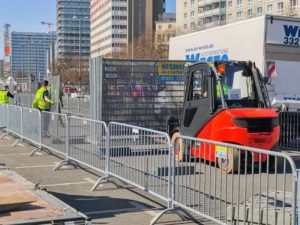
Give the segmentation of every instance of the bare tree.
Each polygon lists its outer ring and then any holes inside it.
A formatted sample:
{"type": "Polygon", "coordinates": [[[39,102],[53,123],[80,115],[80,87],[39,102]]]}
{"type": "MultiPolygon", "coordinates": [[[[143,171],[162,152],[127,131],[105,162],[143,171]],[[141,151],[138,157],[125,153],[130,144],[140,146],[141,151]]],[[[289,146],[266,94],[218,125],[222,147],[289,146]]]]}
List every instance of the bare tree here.
{"type": "Polygon", "coordinates": [[[88,62],[83,62],[82,60],[81,66],[80,77],[79,74],[78,58],[74,58],[70,59],[57,59],[54,66],[55,70],[54,69],[54,74],[60,75],[61,79],[61,82],[71,84],[77,84],[81,83],[84,84],[88,84],[89,80],[88,62]]]}

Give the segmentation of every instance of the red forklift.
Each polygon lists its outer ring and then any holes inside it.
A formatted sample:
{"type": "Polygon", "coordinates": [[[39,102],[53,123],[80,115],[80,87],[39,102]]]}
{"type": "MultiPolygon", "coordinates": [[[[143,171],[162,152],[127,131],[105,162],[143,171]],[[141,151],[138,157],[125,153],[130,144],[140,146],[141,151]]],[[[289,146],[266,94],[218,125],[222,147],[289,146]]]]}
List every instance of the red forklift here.
{"type": "MultiPolygon", "coordinates": [[[[279,124],[278,115],[275,110],[271,109],[268,94],[265,84],[268,82],[268,78],[263,77],[253,62],[229,61],[216,61],[214,62],[197,62],[186,67],[186,76],[184,104],[182,115],[176,127],[169,131],[172,137],[172,141],[177,140],[175,151],[176,161],[182,161],[191,157],[203,159],[216,163],[221,169],[227,173],[235,172],[237,169],[239,153],[237,149],[228,148],[226,159],[216,157],[215,151],[216,146],[209,147],[209,145],[193,146],[191,146],[191,152],[185,152],[181,139],[175,138],[181,135],[252,147],[268,150],[272,150],[279,139],[279,124]]],[[[260,155],[256,153],[251,155],[255,162],[265,162],[267,159],[267,155],[260,155]]]]}

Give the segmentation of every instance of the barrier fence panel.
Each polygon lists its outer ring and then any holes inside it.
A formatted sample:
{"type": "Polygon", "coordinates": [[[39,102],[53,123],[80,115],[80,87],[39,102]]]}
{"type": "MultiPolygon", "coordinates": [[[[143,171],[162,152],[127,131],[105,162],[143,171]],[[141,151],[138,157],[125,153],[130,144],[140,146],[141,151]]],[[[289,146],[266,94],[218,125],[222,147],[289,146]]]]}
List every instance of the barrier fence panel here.
{"type": "Polygon", "coordinates": [[[85,115],[86,117],[90,117],[90,100],[88,98],[84,97],[85,98],[79,98],[79,114],[85,115]]]}
{"type": "Polygon", "coordinates": [[[109,170],[108,174],[142,189],[160,198],[169,202],[170,194],[170,181],[171,174],[169,170],[171,153],[170,148],[170,140],[168,134],[161,132],[135,126],[112,122],[109,125],[109,170]]]}
{"type": "Polygon", "coordinates": [[[67,134],[68,120],[66,115],[64,114],[60,114],[52,112],[47,112],[43,111],[42,113],[41,111],[41,140],[42,146],[48,149],[56,152],[62,154],[66,155],[67,149],[67,134]]]}
{"type": "Polygon", "coordinates": [[[69,135],[68,159],[72,160],[78,163],[94,169],[98,171],[105,172],[106,159],[107,127],[105,123],[101,121],[98,121],[76,117],[69,117],[69,127],[68,131],[69,135]]]}
{"type": "Polygon", "coordinates": [[[280,128],[280,139],[278,145],[279,147],[293,149],[299,150],[300,148],[300,112],[280,112],[279,114],[280,128]]]}
{"type": "Polygon", "coordinates": [[[296,214],[296,196],[297,176],[295,164],[289,156],[281,153],[210,141],[187,137],[180,136],[175,140],[174,155],[173,185],[174,205],[178,206],[205,217],[218,224],[259,224],[286,225],[295,224],[296,214]]]}
{"type": "Polygon", "coordinates": [[[64,113],[66,113],[76,116],[88,118],[90,117],[90,101],[87,97],[81,98],[72,98],[66,95],[62,98],[63,105],[64,107],[60,110],[64,113]]]}
{"type": "Polygon", "coordinates": [[[8,108],[8,121],[7,130],[12,133],[21,137],[22,137],[22,107],[17,106],[13,105],[9,105],[8,108]]]}
{"type": "Polygon", "coordinates": [[[8,105],[6,104],[0,104],[0,128],[5,128],[7,127],[8,119],[8,105]]]}
{"type": "Polygon", "coordinates": [[[39,146],[41,145],[41,114],[39,110],[28,108],[24,108],[23,106],[22,111],[22,124],[23,138],[24,138],[39,146]]]}

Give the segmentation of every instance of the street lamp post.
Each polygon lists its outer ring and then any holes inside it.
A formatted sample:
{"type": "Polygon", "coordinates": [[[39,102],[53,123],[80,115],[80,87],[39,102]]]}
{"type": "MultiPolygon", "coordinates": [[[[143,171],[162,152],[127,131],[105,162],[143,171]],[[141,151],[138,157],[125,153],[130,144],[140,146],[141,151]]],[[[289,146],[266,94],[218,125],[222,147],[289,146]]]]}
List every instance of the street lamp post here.
{"type": "Polygon", "coordinates": [[[29,73],[29,77],[31,77],[31,39],[32,35],[30,33],[28,36],[28,47],[27,45],[28,49],[28,59],[29,73]]]}
{"type": "Polygon", "coordinates": [[[22,82],[24,78],[24,60],[25,56],[24,58],[24,52],[25,44],[21,44],[20,47],[21,45],[22,53],[22,82]]]}
{"type": "Polygon", "coordinates": [[[36,65],[35,71],[35,75],[37,80],[40,81],[40,78],[38,74],[38,44],[40,44],[40,42],[35,42],[36,51],[36,55],[35,60],[36,58],[35,67],[36,65]]]}

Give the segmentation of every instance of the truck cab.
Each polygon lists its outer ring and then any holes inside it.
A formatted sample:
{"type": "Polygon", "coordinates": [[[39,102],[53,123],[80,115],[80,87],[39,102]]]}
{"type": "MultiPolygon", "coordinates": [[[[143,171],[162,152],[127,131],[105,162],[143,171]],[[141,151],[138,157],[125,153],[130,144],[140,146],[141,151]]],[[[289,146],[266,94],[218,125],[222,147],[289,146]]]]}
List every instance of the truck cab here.
{"type": "MultiPolygon", "coordinates": [[[[175,140],[178,135],[190,136],[205,139],[247,146],[270,150],[275,146],[279,139],[279,125],[277,113],[271,108],[267,92],[262,75],[252,62],[228,61],[216,61],[214,62],[201,62],[195,63],[187,67],[186,72],[186,76],[184,104],[182,116],[180,120],[180,126],[173,133],[172,139],[175,140]]],[[[233,162],[228,162],[228,160],[219,159],[215,157],[215,150],[201,149],[200,151],[192,148],[191,156],[208,160],[213,162],[217,162],[221,168],[228,172],[236,169],[233,162]]],[[[184,149],[175,149],[176,160],[183,160],[184,149]]],[[[254,162],[262,161],[266,161],[266,156],[260,157],[254,153],[254,162]]],[[[226,158],[234,161],[236,152],[233,148],[228,154],[232,154],[226,158]]]]}

